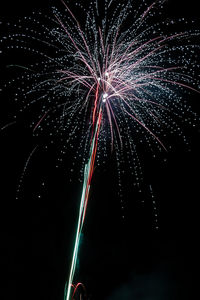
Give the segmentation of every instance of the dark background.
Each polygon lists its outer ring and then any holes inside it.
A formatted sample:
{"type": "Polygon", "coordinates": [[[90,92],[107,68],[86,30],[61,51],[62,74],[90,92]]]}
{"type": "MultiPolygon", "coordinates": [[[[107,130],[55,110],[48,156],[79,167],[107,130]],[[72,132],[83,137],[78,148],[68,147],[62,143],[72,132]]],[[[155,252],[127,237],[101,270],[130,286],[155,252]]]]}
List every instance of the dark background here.
{"type": "MultiPolygon", "coordinates": [[[[199,197],[199,129],[194,129],[193,133],[189,132],[191,143],[190,152],[178,145],[174,151],[153,158],[150,153],[143,150],[142,155],[145,162],[144,175],[146,192],[151,183],[158,208],[158,219],[159,229],[155,230],[155,220],[153,216],[150,196],[147,192],[147,205],[141,206],[138,193],[124,192],[125,212],[121,209],[117,192],[117,181],[114,172],[114,158],[111,157],[106,166],[95,171],[81,246],[76,279],[85,284],[91,299],[113,300],[124,299],[145,300],[194,299],[196,275],[198,259],[199,215],[198,205],[199,197]]],[[[0,132],[1,150],[0,162],[1,166],[1,225],[0,229],[1,269],[3,278],[1,299],[63,299],[64,284],[67,279],[76,225],[76,214],[81,191],[81,184],[75,178],[71,183],[68,169],[56,168],[56,145],[55,141],[47,152],[41,146],[31,158],[18,194],[17,189],[26,159],[36,144],[29,129],[21,122],[0,132]]],[[[56,1],[36,1],[30,2],[10,1],[1,3],[1,15],[4,19],[27,15],[36,10],[56,3],[56,1]]],[[[188,1],[172,0],[167,3],[166,13],[170,16],[198,16],[198,2],[194,0],[188,1]]],[[[6,99],[2,98],[2,126],[6,123],[7,117],[10,122],[12,109],[6,99]]],[[[199,114],[199,95],[193,96],[199,114]]],[[[131,185],[131,181],[127,178],[127,186],[131,185]]],[[[0,75],[6,77],[3,70],[0,75]]]]}

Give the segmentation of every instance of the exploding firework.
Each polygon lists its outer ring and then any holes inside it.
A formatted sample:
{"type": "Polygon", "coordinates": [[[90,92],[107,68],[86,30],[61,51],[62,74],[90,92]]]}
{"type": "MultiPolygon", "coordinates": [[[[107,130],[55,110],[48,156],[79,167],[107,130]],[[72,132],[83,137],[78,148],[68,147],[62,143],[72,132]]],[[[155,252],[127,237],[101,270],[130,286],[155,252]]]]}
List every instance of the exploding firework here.
{"type": "MultiPolygon", "coordinates": [[[[100,165],[104,162],[109,153],[114,152],[116,156],[120,192],[122,184],[121,165],[126,158],[134,163],[130,165],[130,171],[135,177],[135,184],[139,185],[141,174],[137,161],[137,143],[147,143],[153,150],[155,144],[158,149],[168,150],[169,146],[165,144],[166,128],[173,135],[174,131],[186,144],[186,138],[179,125],[185,122],[185,110],[188,114],[188,123],[195,124],[197,120],[196,116],[185,103],[186,95],[198,92],[198,82],[195,75],[199,67],[196,56],[199,46],[196,41],[199,36],[199,31],[195,29],[196,23],[191,21],[192,30],[176,30],[186,22],[183,17],[175,22],[170,20],[164,21],[157,20],[164,1],[159,0],[149,4],[142,1],[137,7],[130,0],[123,4],[113,0],[105,0],[103,5],[94,0],[86,8],[80,3],[76,3],[73,11],[67,3],[63,1],[64,14],[54,7],[52,17],[41,13],[23,19],[25,26],[14,26],[13,32],[7,37],[3,37],[2,42],[6,42],[6,47],[20,49],[37,57],[33,64],[8,66],[22,69],[23,75],[16,80],[21,81],[15,97],[20,102],[22,114],[27,111],[31,120],[32,131],[35,136],[42,136],[46,134],[59,136],[64,144],[61,154],[63,158],[68,147],[74,151],[74,159],[81,168],[81,174],[83,186],[75,244],[70,275],[66,292],[66,300],[70,298],[78,251],[80,237],[85,217],[91,181],[95,162],[100,165]],[[83,11],[81,22],[76,15],[75,10],[83,11]],[[20,27],[25,28],[23,33],[19,32],[20,27]],[[152,25],[151,18],[155,18],[156,22],[152,25]]],[[[24,173],[32,155],[37,148],[33,149],[25,165],[24,173]]]]}

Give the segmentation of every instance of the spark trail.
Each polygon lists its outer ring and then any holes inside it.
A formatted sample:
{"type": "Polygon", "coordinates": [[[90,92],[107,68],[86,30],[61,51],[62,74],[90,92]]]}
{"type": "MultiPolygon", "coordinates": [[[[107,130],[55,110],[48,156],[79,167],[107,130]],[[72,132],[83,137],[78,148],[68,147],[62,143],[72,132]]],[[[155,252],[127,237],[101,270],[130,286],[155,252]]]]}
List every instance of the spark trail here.
{"type": "Polygon", "coordinates": [[[89,194],[90,186],[94,169],[94,166],[97,148],[99,132],[100,131],[102,116],[102,109],[100,106],[100,108],[97,119],[93,138],[91,143],[89,160],[87,164],[85,166],[84,179],[82,193],[79,212],[78,222],[75,242],[73,254],[72,261],[69,278],[67,285],[66,298],[66,300],[69,300],[71,295],[71,290],[73,283],[73,279],[76,267],[76,263],[78,254],[80,238],[85,218],[89,194]]]}

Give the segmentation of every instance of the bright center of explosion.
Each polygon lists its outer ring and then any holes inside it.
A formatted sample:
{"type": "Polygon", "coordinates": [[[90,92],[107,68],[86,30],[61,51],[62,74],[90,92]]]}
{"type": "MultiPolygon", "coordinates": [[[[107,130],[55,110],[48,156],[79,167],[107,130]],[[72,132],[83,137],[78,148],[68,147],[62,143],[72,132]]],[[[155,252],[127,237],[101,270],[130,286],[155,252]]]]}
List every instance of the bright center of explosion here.
{"type": "Polygon", "coordinates": [[[107,100],[108,95],[109,94],[105,93],[104,92],[102,101],[105,103],[107,100]]]}

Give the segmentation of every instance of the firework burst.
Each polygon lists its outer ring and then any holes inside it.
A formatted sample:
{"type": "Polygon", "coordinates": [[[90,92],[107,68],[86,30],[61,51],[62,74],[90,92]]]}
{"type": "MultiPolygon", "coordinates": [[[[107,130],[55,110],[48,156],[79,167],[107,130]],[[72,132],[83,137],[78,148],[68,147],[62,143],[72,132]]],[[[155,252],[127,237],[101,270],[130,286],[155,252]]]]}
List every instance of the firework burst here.
{"type": "MultiPolygon", "coordinates": [[[[21,33],[18,26],[14,26],[13,32],[7,37],[3,37],[2,44],[6,39],[6,47],[20,49],[28,53],[34,54],[35,60],[33,64],[19,66],[15,66],[23,69],[23,75],[18,79],[21,83],[16,95],[16,100],[20,99],[21,111],[31,111],[31,126],[34,135],[38,136],[46,133],[60,135],[65,144],[61,152],[63,157],[67,147],[76,148],[74,158],[80,166],[81,157],[83,182],[84,186],[81,202],[75,249],[68,290],[66,298],[70,298],[70,286],[73,280],[80,236],[83,225],[95,160],[101,165],[107,154],[115,151],[120,187],[121,183],[120,163],[126,155],[130,161],[136,162],[137,158],[136,147],[138,141],[145,142],[153,148],[152,144],[156,144],[159,149],[167,150],[170,146],[165,144],[166,127],[172,134],[176,132],[186,143],[186,138],[181,130],[180,123],[184,123],[186,110],[185,99],[189,93],[198,93],[198,82],[195,75],[199,67],[196,56],[199,46],[196,42],[199,35],[195,22],[191,21],[192,30],[176,30],[185,23],[184,17],[175,22],[171,20],[157,22],[152,25],[152,17],[160,16],[160,9],[165,1],[158,0],[150,4],[142,1],[135,8],[131,0],[122,5],[116,0],[105,0],[103,5],[93,0],[86,9],[78,2],[72,10],[67,2],[61,1],[66,12],[62,13],[54,7],[52,17],[39,13],[29,18],[24,18],[25,31],[21,33]],[[74,11],[84,12],[81,23],[74,11]],[[39,114],[32,113],[39,110],[39,114]]],[[[137,185],[140,181],[141,171],[135,162],[130,168],[137,185]]],[[[197,118],[187,105],[188,123],[195,124],[197,118]]]]}
{"type": "MultiPolygon", "coordinates": [[[[16,48],[32,54],[36,57],[34,64],[22,66],[8,66],[23,68],[23,76],[19,77],[20,86],[15,96],[20,102],[20,110],[39,112],[31,115],[33,132],[36,136],[48,131],[50,135],[57,134],[67,135],[66,144],[71,146],[80,141],[75,157],[84,156],[82,174],[87,160],[88,152],[95,121],[97,117],[100,101],[104,102],[103,119],[99,137],[100,145],[97,155],[97,162],[102,163],[102,158],[113,149],[123,149],[133,154],[138,140],[146,140],[148,145],[156,143],[162,149],[170,148],[165,143],[166,127],[170,131],[175,131],[185,138],[181,131],[180,125],[175,122],[176,115],[182,118],[185,112],[184,93],[196,91],[198,83],[194,75],[199,66],[194,57],[200,46],[195,44],[199,33],[196,29],[178,32],[176,26],[173,33],[169,33],[175,25],[173,21],[164,21],[151,25],[149,19],[158,14],[163,1],[156,1],[149,6],[142,2],[139,7],[133,7],[131,0],[124,4],[117,3],[113,1],[105,1],[105,6],[103,12],[97,1],[92,1],[86,9],[79,2],[74,9],[84,11],[81,24],[65,2],[63,2],[66,11],[64,15],[54,8],[52,18],[41,13],[36,16],[24,19],[25,26],[17,24],[12,34],[3,38],[2,42],[6,41],[6,48],[16,48]],[[26,29],[24,33],[18,33],[21,27],[26,29]],[[97,99],[96,94],[103,96],[97,99]],[[31,26],[26,25],[31,22],[31,26]]],[[[176,22],[180,24],[186,22],[183,17],[176,22]]]]}

